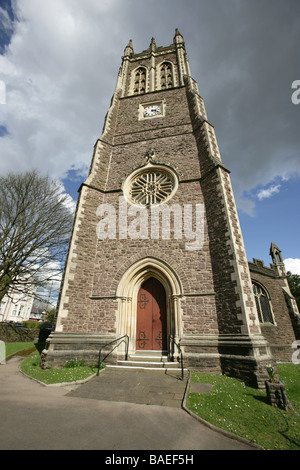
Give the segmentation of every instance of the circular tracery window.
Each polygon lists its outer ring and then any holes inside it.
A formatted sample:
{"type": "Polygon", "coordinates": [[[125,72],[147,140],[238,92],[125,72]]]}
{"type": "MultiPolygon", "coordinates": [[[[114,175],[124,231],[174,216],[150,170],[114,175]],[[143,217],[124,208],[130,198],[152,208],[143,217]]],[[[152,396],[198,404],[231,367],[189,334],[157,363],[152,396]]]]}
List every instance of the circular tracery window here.
{"type": "Polygon", "coordinates": [[[170,172],[163,169],[152,168],[136,172],[130,177],[127,186],[127,194],[130,201],[135,204],[148,206],[160,204],[167,201],[172,196],[175,191],[177,186],[175,176],[170,172]]]}
{"type": "Polygon", "coordinates": [[[171,177],[167,173],[154,171],[148,171],[150,172],[143,173],[135,177],[131,184],[129,192],[130,197],[133,202],[146,205],[153,204],[158,204],[163,202],[169,197],[172,192],[174,185],[171,177]]]}

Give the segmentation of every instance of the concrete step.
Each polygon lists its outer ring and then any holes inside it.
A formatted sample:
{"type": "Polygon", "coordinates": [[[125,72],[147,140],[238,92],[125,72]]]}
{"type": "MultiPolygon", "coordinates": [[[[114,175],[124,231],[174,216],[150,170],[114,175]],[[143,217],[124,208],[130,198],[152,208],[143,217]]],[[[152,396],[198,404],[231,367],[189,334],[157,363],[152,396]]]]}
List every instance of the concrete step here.
{"type": "Polygon", "coordinates": [[[116,365],[107,365],[107,367],[124,368],[129,368],[149,370],[161,370],[165,371],[169,369],[181,371],[181,366],[177,361],[173,362],[168,360],[167,352],[163,351],[138,351],[134,354],[130,355],[128,360],[118,360],[116,365]]]}
{"type": "Polygon", "coordinates": [[[107,364],[106,367],[109,368],[128,369],[135,370],[133,369],[144,370],[151,370],[164,371],[164,372],[168,370],[177,371],[181,371],[181,368],[179,367],[174,368],[166,367],[160,367],[148,366],[146,367],[142,366],[126,365],[114,364],[116,365],[111,364],[107,364]]]}
{"type": "Polygon", "coordinates": [[[167,369],[172,368],[172,369],[177,368],[180,366],[178,362],[170,362],[166,361],[162,362],[154,361],[148,361],[136,360],[138,361],[132,360],[118,360],[117,365],[130,367],[149,368],[153,368],[160,369],[165,368],[163,369],[169,368],[167,369]]]}
{"type": "Polygon", "coordinates": [[[168,356],[168,352],[164,350],[163,351],[159,350],[135,350],[137,351],[133,354],[131,355],[136,356],[136,355],[140,356],[144,356],[159,357],[166,357],[168,356]]]}
{"type": "Polygon", "coordinates": [[[154,362],[161,363],[168,362],[168,358],[167,354],[162,354],[159,352],[148,351],[144,351],[140,352],[140,351],[129,356],[129,360],[137,362],[137,361],[146,362],[154,362]]]}

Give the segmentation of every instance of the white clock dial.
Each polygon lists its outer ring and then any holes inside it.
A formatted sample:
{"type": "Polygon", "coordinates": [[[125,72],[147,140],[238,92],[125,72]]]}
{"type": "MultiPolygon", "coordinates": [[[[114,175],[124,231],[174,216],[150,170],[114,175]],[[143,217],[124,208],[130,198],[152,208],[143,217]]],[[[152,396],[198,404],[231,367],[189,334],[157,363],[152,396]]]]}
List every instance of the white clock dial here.
{"type": "Polygon", "coordinates": [[[145,107],[144,114],[146,116],[154,116],[162,111],[160,107],[156,105],[153,105],[146,108],[145,107]]]}

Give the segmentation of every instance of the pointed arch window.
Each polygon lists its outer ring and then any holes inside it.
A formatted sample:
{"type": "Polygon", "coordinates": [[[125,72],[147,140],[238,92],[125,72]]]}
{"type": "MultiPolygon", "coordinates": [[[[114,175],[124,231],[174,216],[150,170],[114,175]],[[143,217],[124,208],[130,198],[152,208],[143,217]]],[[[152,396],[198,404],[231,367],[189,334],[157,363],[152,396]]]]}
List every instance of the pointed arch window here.
{"type": "Polygon", "coordinates": [[[160,73],[161,89],[164,89],[173,87],[174,85],[173,71],[172,64],[169,62],[163,62],[160,68],[160,73]]]}
{"type": "Polygon", "coordinates": [[[256,305],[259,321],[261,323],[274,323],[271,306],[270,299],[270,297],[266,290],[260,285],[258,283],[254,283],[252,284],[253,288],[253,291],[255,299],[256,305]]]}
{"type": "Polygon", "coordinates": [[[134,76],[134,94],[141,94],[145,93],[146,89],[146,70],[144,67],[140,67],[135,71],[134,76]]]}

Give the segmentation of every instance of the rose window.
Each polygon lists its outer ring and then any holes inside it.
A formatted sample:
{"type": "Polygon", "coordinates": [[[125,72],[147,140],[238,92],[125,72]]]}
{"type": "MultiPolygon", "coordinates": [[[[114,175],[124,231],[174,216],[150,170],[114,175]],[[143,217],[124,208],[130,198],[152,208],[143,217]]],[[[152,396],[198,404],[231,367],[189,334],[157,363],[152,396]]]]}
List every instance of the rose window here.
{"type": "Polygon", "coordinates": [[[159,204],[165,202],[173,192],[175,185],[174,176],[165,171],[161,171],[151,170],[150,171],[139,173],[131,181],[129,192],[129,196],[132,202],[136,204],[148,205],[159,204]]]}

